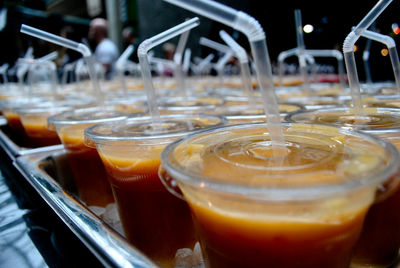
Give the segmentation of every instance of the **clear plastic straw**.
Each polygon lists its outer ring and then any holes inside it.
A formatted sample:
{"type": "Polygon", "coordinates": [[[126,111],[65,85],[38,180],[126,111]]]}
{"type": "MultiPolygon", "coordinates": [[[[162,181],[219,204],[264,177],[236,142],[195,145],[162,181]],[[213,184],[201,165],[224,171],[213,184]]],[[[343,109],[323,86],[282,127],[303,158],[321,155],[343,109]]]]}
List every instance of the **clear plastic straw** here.
{"type": "Polygon", "coordinates": [[[273,83],[272,70],[271,64],[267,48],[265,34],[260,24],[253,18],[244,12],[238,11],[225,5],[212,1],[190,0],[163,0],[189,10],[234,28],[246,35],[249,40],[251,48],[253,53],[256,72],[259,85],[264,101],[264,108],[266,112],[267,120],[267,126],[269,130],[273,150],[275,155],[279,148],[285,145],[280,118],[279,109],[273,83]]]}
{"type": "Polygon", "coordinates": [[[206,46],[213,49],[225,54],[229,52],[232,52],[232,50],[230,47],[219,43],[204,37],[201,37],[199,41],[199,44],[205,46],[206,46]]]}
{"type": "Polygon", "coordinates": [[[363,116],[364,114],[361,97],[359,80],[358,76],[357,71],[354,53],[354,44],[359,38],[362,34],[376,19],[383,11],[393,0],[380,0],[372,9],[362,20],[347,36],[344,41],[343,48],[345,63],[347,69],[349,85],[351,92],[354,110],[354,114],[357,116],[363,116]]]}
{"type": "Polygon", "coordinates": [[[197,65],[193,65],[193,70],[197,75],[201,75],[205,74],[205,71],[210,64],[214,57],[215,57],[214,54],[209,54],[209,55],[200,61],[197,65]]]}
{"type": "Polygon", "coordinates": [[[179,40],[176,50],[174,54],[173,59],[175,63],[174,74],[176,78],[179,91],[182,96],[187,97],[187,94],[185,84],[185,79],[183,70],[182,61],[184,51],[190,32],[191,31],[187,31],[183,33],[182,33],[179,40]]]}
{"type": "Polygon", "coordinates": [[[9,67],[9,65],[10,64],[7,63],[3,64],[0,68],[0,72],[2,76],[3,80],[3,84],[6,85],[8,84],[7,71],[9,67]]]}
{"type": "Polygon", "coordinates": [[[305,51],[306,55],[310,55],[313,57],[331,57],[336,58],[336,59],[338,63],[338,72],[340,84],[341,88],[344,89],[346,88],[345,75],[344,68],[343,55],[339,50],[329,49],[306,49],[305,51]]]}
{"type": "Polygon", "coordinates": [[[228,33],[223,30],[222,29],[219,33],[220,36],[228,45],[235,53],[236,56],[239,60],[240,64],[242,81],[244,89],[248,96],[249,100],[249,105],[253,108],[256,103],[255,96],[254,96],[252,88],[252,83],[248,57],[247,53],[244,48],[239,45],[228,33]]]}
{"type": "Polygon", "coordinates": [[[55,60],[58,56],[58,52],[56,51],[54,51],[42,57],[37,59],[38,62],[50,61],[55,60]]]}
{"type": "Polygon", "coordinates": [[[225,66],[230,59],[232,58],[233,54],[233,52],[229,52],[227,53],[226,53],[219,59],[215,65],[215,68],[217,72],[219,79],[220,88],[221,87],[223,87],[224,74],[224,70],[225,66]]]}
{"type": "Polygon", "coordinates": [[[160,116],[156,100],[155,90],[152,82],[150,65],[148,59],[147,54],[149,50],[160,44],[193,28],[199,25],[199,20],[197,17],[186,21],[180,24],[157,35],[145,40],[139,45],[138,50],[138,56],[141,69],[144,86],[147,95],[147,99],[150,112],[153,122],[156,126],[160,120],[160,116]]]}
{"type": "Polygon", "coordinates": [[[182,69],[185,74],[188,74],[190,66],[191,53],[191,49],[189,48],[188,47],[185,51],[183,61],[183,65],[182,69]]]}
{"type": "Polygon", "coordinates": [[[219,52],[224,54],[215,65],[215,68],[217,72],[219,78],[220,86],[221,88],[223,85],[223,69],[225,65],[232,56],[233,54],[233,50],[228,46],[219,43],[204,37],[200,37],[199,44],[213,49],[219,52]]]}
{"type": "Polygon", "coordinates": [[[370,51],[372,40],[368,39],[365,46],[362,57],[364,65],[365,74],[366,78],[366,83],[370,85],[372,84],[372,78],[369,61],[370,55],[370,51]]]}
{"type": "Polygon", "coordinates": [[[362,33],[362,36],[375,41],[382,43],[386,45],[388,49],[392,65],[397,89],[397,94],[399,94],[400,96],[400,63],[396,47],[396,43],[392,37],[375,32],[367,30],[362,33]]]}
{"type": "MultiPolygon", "coordinates": [[[[293,48],[279,53],[278,58],[278,84],[282,86],[283,85],[284,67],[284,63],[285,59],[294,56],[298,56],[298,48],[293,48]]],[[[308,63],[308,64],[312,66],[312,74],[315,81],[316,71],[315,60],[313,56],[306,53],[304,54],[305,58],[308,63]]]]}
{"type": "Polygon", "coordinates": [[[88,72],[97,98],[98,103],[102,103],[104,100],[100,87],[100,86],[95,70],[95,65],[94,59],[90,50],[86,45],[70,40],[64,38],[35,28],[27,25],[21,24],[21,32],[35,37],[58,45],[80,52],[83,56],[86,62],[88,68],[88,72]]]}
{"type": "Polygon", "coordinates": [[[303,88],[306,92],[309,97],[310,94],[310,90],[311,92],[310,86],[309,79],[307,71],[307,66],[305,56],[305,46],[304,42],[303,29],[301,12],[298,8],[297,10],[296,8],[295,13],[296,34],[297,42],[298,53],[300,72],[303,79],[303,88]]]}
{"type": "Polygon", "coordinates": [[[134,47],[133,45],[129,45],[116,61],[116,64],[115,64],[118,75],[120,78],[123,89],[124,94],[126,95],[127,91],[127,87],[124,73],[125,69],[125,66],[128,59],[134,51],[134,47]]]}

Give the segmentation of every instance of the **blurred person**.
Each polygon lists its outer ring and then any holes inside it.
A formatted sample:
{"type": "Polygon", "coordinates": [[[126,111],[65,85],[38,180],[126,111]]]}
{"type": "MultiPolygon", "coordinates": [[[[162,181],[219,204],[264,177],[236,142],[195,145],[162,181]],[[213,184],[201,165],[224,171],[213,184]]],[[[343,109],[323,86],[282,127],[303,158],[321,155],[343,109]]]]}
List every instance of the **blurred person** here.
{"type": "Polygon", "coordinates": [[[114,70],[114,65],[119,56],[119,52],[116,46],[108,37],[108,23],[106,19],[100,18],[96,18],[91,21],[89,31],[88,37],[90,41],[94,42],[95,46],[94,55],[97,62],[101,63],[105,70],[105,75],[106,79],[111,79],[114,75],[115,71],[114,70]]]}

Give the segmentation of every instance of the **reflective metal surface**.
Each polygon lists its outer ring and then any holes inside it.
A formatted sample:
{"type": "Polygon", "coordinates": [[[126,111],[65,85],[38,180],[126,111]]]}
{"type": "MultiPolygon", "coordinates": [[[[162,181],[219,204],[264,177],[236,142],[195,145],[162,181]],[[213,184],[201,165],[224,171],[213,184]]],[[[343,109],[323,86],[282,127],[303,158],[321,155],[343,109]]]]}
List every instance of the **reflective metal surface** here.
{"type": "Polygon", "coordinates": [[[54,211],[72,231],[92,252],[106,267],[157,267],[157,265],[130,244],[108,224],[102,220],[74,197],[74,188],[69,179],[70,177],[63,167],[65,160],[65,154],[63,150],[55,150],[36,153],[32,153],[18,157],[14,164],[26,179],[54,211]]]}
{"type": "Polygon", "coordinates": [[[48,267],[42,257],[29,237],[29,230],[23,218],[28,212],[27,210],[19,208],[16,201],[5,182],[5,180],[2,173],[0,171],[0,267],[16,267],[20,268],[29,267],[35,267],[37,268],[48,267]]]}

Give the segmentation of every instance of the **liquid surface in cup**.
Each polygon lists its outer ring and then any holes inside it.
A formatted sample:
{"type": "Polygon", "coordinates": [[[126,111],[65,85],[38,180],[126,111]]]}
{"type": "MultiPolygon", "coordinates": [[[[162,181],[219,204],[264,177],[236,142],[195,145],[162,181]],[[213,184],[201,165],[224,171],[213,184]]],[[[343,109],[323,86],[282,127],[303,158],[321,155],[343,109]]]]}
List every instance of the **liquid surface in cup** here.
{"type": "Polygon", "coordinates": [[[365,215],[374,198],[375,187],[365,188],[319,199],[301,201],[291,200],[281,201],[286,197],[278,195],[275,201],[262,201],[271,198],[268,193],[257,199],[258,190],[263,189],[272,193],[274,189],[290,188],[295,190],[327,186],[332,187],[358,180],[370,172],[372,167],[380,169],[385,162],[384,156],[378,152],[380,147],[359,139],[332,132],[326,136],[320,134],[325,131],[329,133],[331,128],[320,126],[289,128],[285,131],[286,148],[274,152],[269,145],[269,138],[262,128],[247,130],[239,129],[201,135],[197,138],[189,139],[174,148],[172,160],[186,176],[195,176],[198,187],[193,187],[183,179],[179,184],[191,208],[196,228],[201,240],[202,247],[209,267],[348,267],[352,250],[360,234],[365,215]],[[237,186],[245,186],[255,190],[254,194],[245,194],[246,188],[236,194],[230,193],[228,189],[237,186]],[[207,190],[208,183],[228,186],[217,189],[227,189],[225,193],[221,194],[213,190],[207,190]]]}
{"type": "MultiPolygon", "coordinates": [[[[105,166],[117,204],[125,235],[130,242],[163,267],[174,267],[176,251],[181,248],[193,248],[196,241],[194,229],[189,208],[187,203],[173,195],[165,188],[159,178],[158,173],[161,152],[165,146],[185,133],[210,126],[221,124],[221,119],[217,117],[207,117],[194,119],[185,115],[184,119],[166,119],[156,126],[150,121],[131,120],[137,123],[130,123],[106,124],[93,127],[94,135],[109,135],[115,139],[105,140],[93,138],[94,143],[105,166]]],[[[175,116],[166,118],[177,118],[175,116]]]]}

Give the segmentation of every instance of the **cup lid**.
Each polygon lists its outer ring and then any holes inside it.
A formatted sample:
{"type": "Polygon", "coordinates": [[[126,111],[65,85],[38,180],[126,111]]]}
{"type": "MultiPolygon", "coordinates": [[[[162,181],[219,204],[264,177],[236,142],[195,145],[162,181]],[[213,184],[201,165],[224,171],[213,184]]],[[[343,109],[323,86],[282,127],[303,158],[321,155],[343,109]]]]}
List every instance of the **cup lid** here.
{"type": "Polygon", "coordinates": [[[180,183],[191,186],[205,188],[216,191],[246,196],[250,194],[252,198],[275,200],[313,199],[327,196],[333,194],[344,194],[350,190],[368,185],[377,185],[398,171],[399,156],[397,151],[392,144],[368,134],[325,125],[307,124],[283,123],[283,132],[287,147],[281,147],[273,154],[270,137],[264,123],[224,127],[189,135],[170,144],[162,151],[162,164],[168,174],[180,183]]]}
{"type": "Polygon", "coordinates": [[[340,108],[334,108],[322,109],[311,111],[300,111],[288,115],[285,119],[290,122],[324,124],[328,124],[353,130],[371,131],[386,130],[396,130],[400,129],[400,109],[395,108],[373,107],[364,107],[364,116],[356,116],[353,109],[344,107],[340,108]]]}
{"type": "Polygon", "coordinates": [[[137,108],[126,105],[122,103],[122,104],[99,106],[84,108],[68,111],[49,117],[48,120],[49,127],[53,128],[59,126],[64,125],[91,124],[120,120],[128,117],[132,117],[144,115],[147,111],[147,109],[138,107],[137,108]]]}
{"type": "Polygon", "coordinates": [[[223,116],[202,115],[184,114],[182,115],[160,115],[160,122],[154,122],[150,116],[133,118],[128,118],[124,120],[116,122],[98,124],[88,128],[85,131],[85,143],[88,145],[95,143],[119,141],[140,140],[147,140],[169,138],[177,138],[200,130],[213,128],[222,126],[226,124],[227,120],[223,116]]]}

